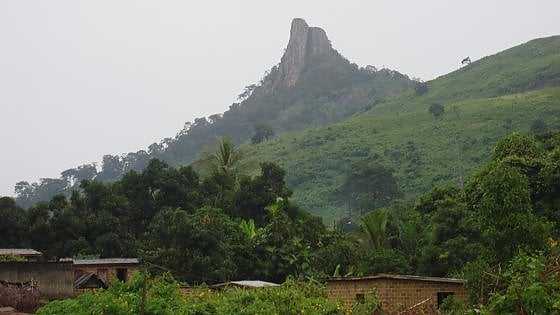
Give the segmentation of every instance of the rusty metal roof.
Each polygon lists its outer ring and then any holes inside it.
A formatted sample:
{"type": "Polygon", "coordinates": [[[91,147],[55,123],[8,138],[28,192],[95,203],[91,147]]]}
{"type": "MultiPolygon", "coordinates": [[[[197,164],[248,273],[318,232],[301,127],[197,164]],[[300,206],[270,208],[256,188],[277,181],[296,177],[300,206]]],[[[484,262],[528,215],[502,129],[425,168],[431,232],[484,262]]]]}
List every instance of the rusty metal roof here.
{"type": "Polygon", "coordinates": [[[131,265],[138,264],[140,263],[138,259],[136,258],[102,258],[100,259],[73,259],[74,266],[75,265],[131,265]]]}
{"type": "Polygon", "coordinates": [[[377,274],[377,275],[357,277],[336,277],[328,278],[327,281],[356,281],[365,280],[384,279],[407,280],[415,281],[434,282],[455,283],[464,284],[466,281],[462,279],[452,278],[433,277],[429,277],[409,275],[404,275],[382,274],[377,274]]]}
{"type": "Polygon", "coordinates": [[[92,281],[96,283],[99,287],[103,288],[107,288],[107,284],[99,276],[94,273],[86,273],[79,277],[74,283],[74,287],[77,289],[82,289],[84,285],[90,281],[92,281]]]}
{"type": "Polygon", "coordinates": [[[272,287],[279,286],[279,284],[268,282],[257,280],[243,280],[239,281],[232,281],[218,284],[211,286],[214,287],[225,287],[232,286],[249,288],[253,288],[272,287]]]}
{"type": "Polygon", "coordinates": [[[13,256],[40,256],[43,254],[42,253],[33,249],[13,248],[0,248],[0,255],[13,256]]]}

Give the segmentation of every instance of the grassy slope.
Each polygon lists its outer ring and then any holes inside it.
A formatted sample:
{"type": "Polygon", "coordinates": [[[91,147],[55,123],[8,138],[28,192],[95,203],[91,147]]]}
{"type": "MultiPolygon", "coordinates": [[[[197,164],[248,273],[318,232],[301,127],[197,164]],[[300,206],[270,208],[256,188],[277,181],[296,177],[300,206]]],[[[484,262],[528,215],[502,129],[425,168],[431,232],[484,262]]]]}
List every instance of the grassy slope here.
{"type": "Polygon", "coordinates": [[[497,139],[514,130],[526,132],[534,119],[542,118],[550,125],[559,127],[560,120],[560,37],[552,37],[533,41],[489,57],[484,58],[466,67],[430,82],[430,91],[425,95],[419,97],[410,92],[377,105],[367,112],[355,116],[343,122],[326,127],[285,135],[273,141],[255,146],[249,145],[243,147],[246,157],[243,162],[250,170],[257,171],[259,161],[269,160],[276,161],[287,169],[289,183],[294,192],[295,200],[303,207],[322,216],[329,221],[344,214],[344,207],[333,198],[333,194],[343,181],[352,161],[362,160],[375,161],[391,167],[395,170],[405,198],[430,190],[433,186],[448,183],[456,183],[489,157],[490,149],[497,139]],[[414,172],[410,170],[410,155],[407,151],[407,142],[412,142],[420,154],[421,163],[414,172]],[[444,103],[446,112],[441,120],[435,120],[428,112],[428,106],[435,102],[444,103]],[[511,128],[504,127],[509,118],[511,122],[511,128]]]}

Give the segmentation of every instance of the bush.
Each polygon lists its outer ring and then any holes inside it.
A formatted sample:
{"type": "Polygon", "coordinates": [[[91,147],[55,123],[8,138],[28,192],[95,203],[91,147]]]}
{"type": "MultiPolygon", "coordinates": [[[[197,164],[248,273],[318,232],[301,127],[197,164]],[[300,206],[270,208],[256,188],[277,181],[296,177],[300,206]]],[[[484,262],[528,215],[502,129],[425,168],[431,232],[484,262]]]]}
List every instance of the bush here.
{"type": "Polygon", "coordinates": [[[146,290],[146,300],[144,306],[145,314],[184,314],[183,310],[185,306],[184,300],[180,292],[178,283],[173,280],[170,276],[166,275],[154,279],[144,278],[143,274],[137,273],[129,282],[124,283],[117,281],[106,290],[93,291],[84,293],[75,298],[50,302],[36,312],[39,315],[67,315],[106,314],[125,315],[140,314],[142,289],[145,284],[146,290]]]}
{"type": "Polygon", "coordinates": [[[500,160],[510,156],[529,159],[534,159],[540,157],[542,153],[535,140],[534,137],[520,134],[518,133],[513,133],[499,140],[494,149],[493,160],[500,160]]]}
{"type": "Polygon", "coordinates": [[[380,310],[381,305],[376,291],[374,290],[364,295],[362,300],[356,301],[352,308],[352,314],[359,315],[367,315],[374,314],[375,312],[380,310]]]}
{"type": "Polygon", "coordinates": [[[437,119],[441,117],[444,114],[445,110],[444,106],[441,104],[437,103],[433,103],[429,108],[429,112],[437,119]]]}
{"type": "Polygon", "coordinates": [[[415,85],[415,91],[416,95],[420,96],[425,94],[429,91],[428,84],[425,82],[416,82],[415,85]]]}
{"type": "MultiPolygon", "coordinates": [[[[324,288],[311,282],[297,282],[290,279],[280,287],[274,287],[249,290],[234,288],[217,291],[213,291],[206,289],[195,289],[193,294],[186,296],[182,296],[178,284],[168,276],[164,276],[147,281],[145,308],[145,314],[182,314],[186,315],[235,314],[343,314],[342,306],[327,299],[324,288]]],[[[144,280],[143,276],[138,274],[128,283],[114,283],[109,289],[85,293],[73,299],[51,302],[38,310],[37,315],[70,315],[103,314],[126,315],[139,314],[144,280]]]]}
{"type": "Polygon", "coordinates": [[[546,123],[542,118],[538,118],[532,122],[530,129],[533,134],[540,135],[546,133],[548,129],[548,127],[546,123]]]}
{"type": "Polygon", "coordinates": [[[464,302],[458,299],[453,296],[448,296],[443,302],[440,306],[439,309],[441,313],[441,314],[450,315],[460,315],[467,314],[467,307],[464,302]]]}
{"type": "Polygon", "coordinates": [[[218,292],[207,291],[190,296],[187,300],[187,306],[185,314],[343,314],[343,309],[341,305],[327,300],[324,289],[319,285],[309,282],[298,282],[289,280],[280,287],[265,288],[250,290],[239,289],[233,288],[218,292]],[[197,313],[200,309],[207,311],[197,313]]]}

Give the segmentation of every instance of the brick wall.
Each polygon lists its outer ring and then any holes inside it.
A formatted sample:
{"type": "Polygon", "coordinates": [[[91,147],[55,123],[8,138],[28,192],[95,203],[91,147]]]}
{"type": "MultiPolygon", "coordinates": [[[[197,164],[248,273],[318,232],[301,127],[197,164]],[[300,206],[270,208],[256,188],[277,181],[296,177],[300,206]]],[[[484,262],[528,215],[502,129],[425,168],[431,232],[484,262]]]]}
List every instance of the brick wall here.
{"type": "Polygon", "coordinates": [[[438,301],[438,292],[445,293],[452,293],[459,299],[466,300],[467,294],[463,284],[450,282],[439,282],[418,280],[400,279],[366,279],[336,280],[328,281],[327,290],[329,298],[344,302],[346,306],[350,307],[356,301],[358,294],[366,294],[375,288],[377,292],[384,311],[390,314],[394,314],[405,310],[425,300],[430,299],[422,304],[422,308],[436,310],[438,301]]]}
{"type": "Polygon", "coordinates": [[[0,280],[16,283],[27,282],[33,280],[37,282],[41,296],[48,298],[61,298],[68,297],[73,295],[74,279],[72,267],[72,263],[46,262],[4,262],[0,264],[0,280]]]}

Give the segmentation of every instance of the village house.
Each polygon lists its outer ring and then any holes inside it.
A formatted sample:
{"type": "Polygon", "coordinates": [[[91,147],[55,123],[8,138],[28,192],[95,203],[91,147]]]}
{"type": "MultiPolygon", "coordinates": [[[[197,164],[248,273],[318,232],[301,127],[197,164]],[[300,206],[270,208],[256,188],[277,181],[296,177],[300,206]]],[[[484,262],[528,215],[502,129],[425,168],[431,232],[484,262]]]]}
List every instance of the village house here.
{"type": "Polygon", "coordinates": [[[31,249],[0,249],[0,256],[11,256],[25,258],[21,261],[17,260],[9,260],[0,262],[0,285],[33,285],[37,286],[42,297],[51,298],[60,298],[72,296],[89,289],[106,288],[114,280],[128,281],[132,275],[140,269],[140,261],[136,258],[114,258],[92,259],[62,259],[58,261],[43,261],[41,252],[31,249]]]}
{"type": "Polygon", "coordinates": [[[438,308],[447,297],[451,296],[464,301],[467,297],[464,280],[449,278],[428,277],[401,275],[380,274],[375,276],[355,277],[338,277],[327,279],[327,292],[330,299],[341,301],[346,305],[350,306],[354,303],[364,300],[367,294],[375,291],[379,298],[383,311],[389,314],[394,314],[408,311],[411,315],[419,312],[436,314],[438,308]]]}
{"type": "Polygon", "coordinates": [[[102,259],[73,259],[73,267],[76,289],[98,288],[107,287],[112,281],[119,280],[125,282],[129,280],[132,275],[140,269],[140,261],[136,258],[104,258],[102,259]]]}

